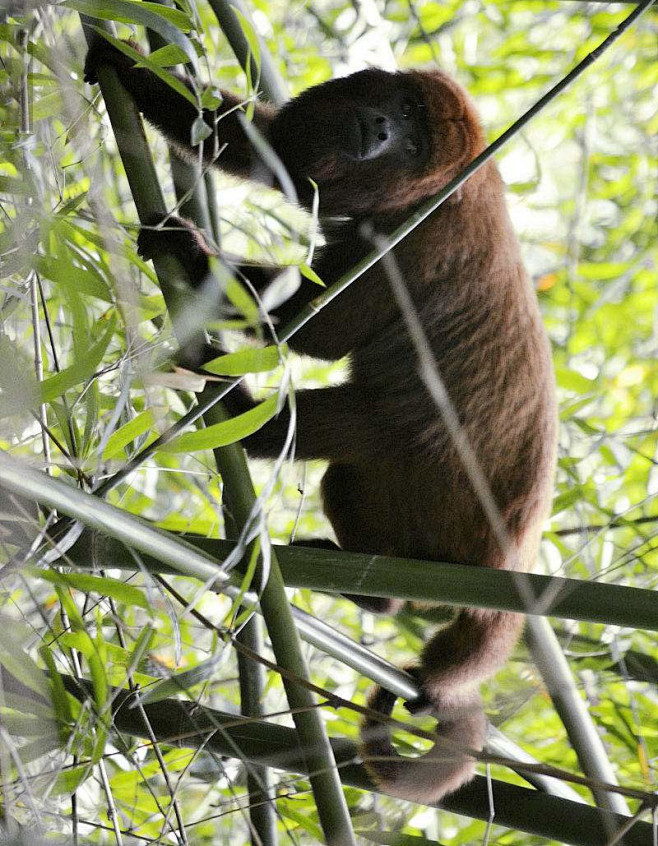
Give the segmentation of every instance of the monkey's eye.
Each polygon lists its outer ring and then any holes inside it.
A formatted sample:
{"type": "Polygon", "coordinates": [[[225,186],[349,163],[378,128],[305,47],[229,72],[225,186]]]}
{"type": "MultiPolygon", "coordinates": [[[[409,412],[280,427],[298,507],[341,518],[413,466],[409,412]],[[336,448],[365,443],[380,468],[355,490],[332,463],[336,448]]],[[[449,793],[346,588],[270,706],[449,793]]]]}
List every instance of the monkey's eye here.
{"type": "Polygon", "coordinates": [[[401,105],[400,110],[401,108],[401,114],[403,118],[410,118],[414,111],[414,104],[408,100],[404,100],[401,105]]]}
{"type": "Polygon", "coordinates": [[[410,156],[414,157],[418,157],[421,152],[421,147],[420,143],[417,139],[409,137],[405,141],[405,150],[410,156]]]}

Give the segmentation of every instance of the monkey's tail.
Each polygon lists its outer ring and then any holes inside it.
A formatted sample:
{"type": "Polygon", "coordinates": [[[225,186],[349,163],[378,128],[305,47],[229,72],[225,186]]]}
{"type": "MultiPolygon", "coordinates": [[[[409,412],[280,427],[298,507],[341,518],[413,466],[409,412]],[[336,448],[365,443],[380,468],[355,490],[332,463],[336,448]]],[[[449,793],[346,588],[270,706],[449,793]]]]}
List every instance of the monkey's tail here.
{"type": "MultiPolygon", "coordinates": [[[[411,711],[419,711],[429,707],[437,719],[437,741],[428,752],[417,758],[402,757],[393,747],[390,724],[367,716],[361,726],[362,752],[366,766],[375,781],[390,794],[412,801],[431,803],[456,790],[473,777],[475,762],[472,753],[481,751],[486,735],[486,722],[477,688],[480,682],[494,673],[510,653],[518,637],[523,621],[522,615],[478,609],[462,609],[452,624],[442,629],[426,644],[419,667],[413,671],[423,686],[421,697],[408,705],[411,711]]],[[[396,697],[378,686],[369,697],[369,707],[388,717],[391,713],[396,697]]]]}

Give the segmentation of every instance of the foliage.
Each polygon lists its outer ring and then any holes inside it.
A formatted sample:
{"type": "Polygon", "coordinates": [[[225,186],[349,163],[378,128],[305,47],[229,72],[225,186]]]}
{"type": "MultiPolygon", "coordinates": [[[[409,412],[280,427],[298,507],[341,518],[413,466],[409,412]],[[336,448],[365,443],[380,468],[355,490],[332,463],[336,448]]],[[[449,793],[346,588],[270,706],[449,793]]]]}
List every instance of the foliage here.
{"type": "MultiPolygon", "coordinates": [[[[158,57],[161,67],[197,52],[201,80],[249,93],[255,81],[242,74],[208,7],[180,2],[177,9],[126,0],[70,1],[30,13],[0,12],[0,145],[0,244],[2,312],[0,334],[0,439],[2,448],[82,488],[113,473],[193,406],[194,382],[162,365],[176,345],[155,274],[135,253],[136,214],[98,91],[82,84],[83,41],[78,10],[121,21],[120,36],[146,22],[179,47],[158,57]]],[[[649,13],[582,78],[516,137],[499,160],[510,191],[510,207],[553,343],[562,421],[555,511],[544,540],[542,564],[546,573],[652,589],[658,578],[658,309],[657,173],[654,141],[658,131],[657,15],[649,13]]],[[[182,601],[141,569],[135,555],[135,575],[25,570],[15,550],[38,533],[38,518],[28,503],[3,494],[3,558],[14,567],[3,583],[0,665],[24,687],[0,696],[4,815],[67,840],[76,826],[82,843],[117,842],[109,811],[136,842],[247,843],[245,766],[206,751],[152,745],[112,733],[108,707],[112,686],[146,685],[171,676],[195,701],[238,713],[237,658],[228,644],[245,620],[237,605],[182,578],[170,578],[182,601]],[[82,705],[62,687],[59,672],[92,680],[90,704],[82,705]]],[[[492,140],[628,14],[628,7],[527,0],[349,3],[344,0],[253,1],[254,27],[276,58],[292,92],[369,63],[404,67],[438,62],[466,85],[477,100],[492,140]]],[[[633,673],[629,655],[658,660],[655,636],[609,626],[569,623],[559,633],[577,680],[622,785],[652,790],[658,750],[655,685],[633,673]]],[[[250,420],[184,435],[110,492],[109,501],[170,531],[222,536],[221,483],[208,448],[242,436],[250,420]]],[[[313,222],[274,195],[216,177],[222,247],[249,258],[305,263],[313,222]]],[[[578,771],[578,764],[540,678],[524,651],[487,689],[491,721],[542,762],[578,771]]],[[[485,824],[350,789],[348,796],[355,826],[376,838],[391,830],[452,844],[481,842],[485,824]]],[[[268,529],[276,540],[327,534],[317,495],[321,467],[255,468],[259,489],[265,491],[268,529]]],[[[419,653],[426,624],[414,615],[373,621],[346,601],[300,591],[295,602],[359,640],[364,634],[397,665],[419,653]]],[[[286,349],[257,354],[252,348],[218,363],[217,373],[246,373],[265,399],[260,416],[272,413],[271,389],[283,379],[310,386],[341,378],[341,366],[288,360],[286,349]]],[[[318,820],[307,782],[289,773],[277,773],[279,830],[287,841],[317,843],[318,820]]],[[[332,694],[362,703],[369,683],[333,658],[313,652],[313,682],[332,694]]],[[[253,321],[255,308],[246,291],[235,285],[223,329],[253,321]]],[[[264,711],[290,725],[280,679],[269,672],[264,711]]],[[[359,716],[347,709],[326,710],[329,732],[355,739],[359,716]]],[[[176,203],[162,140],[149,133],[169,209],[176,203]]],[[[550,842],[494,826],[488,843],[550,842]]],[[[502,767],[494,775],[521,782],[502,767]]]]}

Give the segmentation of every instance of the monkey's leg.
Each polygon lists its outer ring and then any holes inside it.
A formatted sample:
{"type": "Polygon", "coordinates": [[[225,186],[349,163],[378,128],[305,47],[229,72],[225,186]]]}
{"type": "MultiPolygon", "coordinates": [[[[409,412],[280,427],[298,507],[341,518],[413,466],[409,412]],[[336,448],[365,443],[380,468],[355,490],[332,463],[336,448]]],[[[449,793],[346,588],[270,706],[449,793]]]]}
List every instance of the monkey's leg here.
{"type": "MultiPolygon", "coordinates": [[[[322,481],[322,494],[324,510],[340,542],[340,549],[355,552],[362,552],[376,554],[381,553],[391,545],[391,539],[387,535],[388,528],[385,513],[385,506],[376,502],[378,493],[371,490],[365,490],[359,467],[353,464],[334,463],[330,465],[322,481]]],[[[402,600],[386,597],[365,596],[357,593],[347,593],[343,595],[364,609],[374,613],[394,613],[404,604],[402,600]]]]}

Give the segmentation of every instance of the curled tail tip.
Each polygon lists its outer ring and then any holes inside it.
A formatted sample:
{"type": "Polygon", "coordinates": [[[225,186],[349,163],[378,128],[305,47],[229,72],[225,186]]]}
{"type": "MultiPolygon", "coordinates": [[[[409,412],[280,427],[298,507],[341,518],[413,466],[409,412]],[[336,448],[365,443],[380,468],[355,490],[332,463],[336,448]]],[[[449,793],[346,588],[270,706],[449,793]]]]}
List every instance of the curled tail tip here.
{"type": "MultiPolygon", "coordinates": [[[[376,784],[389,794],[409,801],[433,803],[470,781],[475,773],[475,760],[469,751],[482,749],[486,732],[486,720],[480,702],[470,697],[460,705],[451,707],[449,713],[442,707],[437,728],[439,738],[430,750],[417,758],[407,758],[400,755],[393,746],[390,725],[385,721],[366,714],[361,729],[361,750],[366,768],[376,784]]],[[[395,695],[377,686],[368,697],[368,707],[387,717],[391,714],[396,699],[395,695]]]]}

